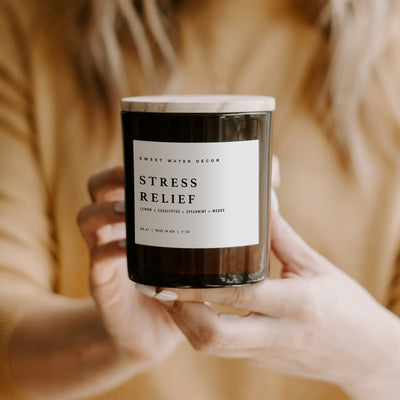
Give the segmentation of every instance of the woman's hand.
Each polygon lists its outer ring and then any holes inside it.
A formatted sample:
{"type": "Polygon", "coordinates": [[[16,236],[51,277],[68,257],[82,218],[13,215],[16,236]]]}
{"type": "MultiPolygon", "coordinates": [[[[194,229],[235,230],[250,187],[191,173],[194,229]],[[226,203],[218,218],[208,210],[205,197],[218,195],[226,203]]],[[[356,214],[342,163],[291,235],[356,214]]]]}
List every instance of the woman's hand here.
{"type": "Polygon", "coordinates": [[[90,283],[93,298],[82,298],[76,299],[56,294],[43,294],[33,302],[14,329],[8,352],[11,367],[17,383],[29,398],[67,400],[97,396],[125,382],[133,376],[151,367],[169,354],[183,337],[162,304],[138,292],[127,276],[125,249],[125,222],[123,195],[123,168],[115,168],[94,176],[89,183],[93,203],[83,208],[78,217],[79,226],[90,248],[90,283]]]}
{"type": "Polygon", "coordinates": [[[196,350],[223,357],[242,358],[285,373],[337,383],[355,398],[365,399],[395,399],[400,391],[398,373],[400,369],[400,326],[398,318],[382,307],[357,283],[309,247],[289,226],[277,212],[272,212],[272,249],[283,266],[282,279],[272,280],[268,279],[259,284],[238,288],[162,291],[155,296],[161,299],[173,297],[174,292],[178,301],[166,305],[170,314],[196,350]],[[208,302],[249,310],[246,316],[219,313],[209,306],[208,302]]]}
{"type": "Polygon", "coordinates": [[[133,282],[129,280],[126,267],[124,193],[124,172],[122,167],[116,167],[93,176],[89,182],[89,190],[93,202],[81,210],[78,217],[78,222],[82,233],[90,249],[91,266],[90,271],[90,283],[92,295],[96,303],[105,327],[115,345],[116,349],[132,357],[137,362],[142,361],[145,368],[161,360],[174,349],[183,336],[161,304],[137,291],[133,282]]]}

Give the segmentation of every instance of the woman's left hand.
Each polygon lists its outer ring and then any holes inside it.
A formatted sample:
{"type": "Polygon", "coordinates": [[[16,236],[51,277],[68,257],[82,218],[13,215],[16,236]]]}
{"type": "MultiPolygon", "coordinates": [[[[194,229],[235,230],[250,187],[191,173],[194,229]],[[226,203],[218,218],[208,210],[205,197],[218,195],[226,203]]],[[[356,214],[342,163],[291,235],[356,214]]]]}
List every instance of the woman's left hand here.
{"type": "MultiPolygon", "coordinates": [[[[277,212],[272,212],[271,248],[283,266],[282,279],[268,279],[258,284],[237,288],[193,290],[174,290],[178,300],[167,305],[170,314],[196,350],[223,357],[248,359],[264,366],[289,374],[333,382],[339,385],[356,399],[396,399],[400,392],[398,376],[400,361],[400,324],[398,318],[376,302],[368,292],[352,279],[308,246],[290,227],[277,212]],[[251,311],[246,315],[218,313],[206,303],[220,304],[251,311]]],[[[170,290],[156,294],[157,298],[171,298],[172,294],[170,290]]]]}

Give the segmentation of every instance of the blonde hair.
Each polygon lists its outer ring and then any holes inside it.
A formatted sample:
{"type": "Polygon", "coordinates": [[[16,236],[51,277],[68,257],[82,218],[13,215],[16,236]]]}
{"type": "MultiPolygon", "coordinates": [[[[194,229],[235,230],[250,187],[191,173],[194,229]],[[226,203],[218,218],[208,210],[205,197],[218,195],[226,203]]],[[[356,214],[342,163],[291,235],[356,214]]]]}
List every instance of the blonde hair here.
{"type": "MultiPolygon", "coordinates": [[[[326,35],[325,49],[316,49],[316,63],[319,69],[319,80],[314,100],[324,118],[341,155],[352,165],[361,164],[367,141],[373,140],[374,136],[368,134],[374,129],[366,129],[365,123],[375,123],[368,118],[375,104],[374,97],[378,91],[382,93],[394,119],[400,124],[399,102],[397,92],[389,80],[395,70],[389,72],[387,53],[394,34],[396,0],[292,0],[295,7],[304,12],[326,35]]],[[[179,34],[174,29],[174,12],[180,3],[176,0],[86,0],[76,1],[64,0],[66,20],[76,22],[69,25],[68,35],[81,80],[96,91],[101,92],[103,101],[109,107],[118,103],[117,99],[126,85],[121,46],[128,42],[134,45],[146,85],[141,86],[143,92],[162,92],[169,75],[177,64],[176,47],[179,34]]],[[[392,146],[380,136],[378,145],[388,154],[392,146]]]]}
{"type": "Polygon", "coordinates": [[[388,0],[332,0],[325,7],[321,16],[323,25],[329,30],[328,58],[327,69],[321,87],[320,105],[325,104],[324,110],[329,116],[334,139],[342,156],[359,169],[357,165],[362,163],[368,141],[380,149],[389,159],[394,148],[390,135],[375,135],[381,128],[380,124],[377,98],[390,109],[393,119],[400,125],[399,97],[395,88],[396,82],[390,81],[395,75],[397,61],[396,57],[389,62],[390,45],[399,46],[394,39],[397,27],[396,17],[398,13],[396,1],[388,0]],[[389,71],[390,64],[393,69],[389,71]]]}
{"type": "Polygon", "coordinates": [[[132,59],[138,60],[139,64],[137,71],[138,75],[135,84],[136,90],[142,92],[154,92],[160,90],[177,61],[173,43],[175,37],[173,19],[174,15],[173,10],[176,0],[78,0],[74,1],[66,0],[52,0],[49,15],[49,20],[55,20],[54,15],[57,15],[57,23],[53,23],[51,29],[58,29],[58,33],[64,38],[67,48],[70,52],[79,81],[85,90],[96,99],[99,105],[104,106],[109,110],[119,106],[119,99],[129,85],[125,56],[128,52],[132,59]]]}

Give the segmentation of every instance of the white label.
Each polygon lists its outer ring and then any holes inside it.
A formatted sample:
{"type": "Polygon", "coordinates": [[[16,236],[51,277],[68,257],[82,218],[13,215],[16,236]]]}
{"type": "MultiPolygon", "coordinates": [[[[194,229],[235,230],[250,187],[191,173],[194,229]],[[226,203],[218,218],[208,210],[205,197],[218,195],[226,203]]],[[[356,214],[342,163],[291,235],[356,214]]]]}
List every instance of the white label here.
{"type": "Polygon", "coordinates": [[[134,158],[135,232],[135,240],[137,244],[161,247],[186,248],[217,248],[255,245],[259,243],[259,140],[210,143],[177,143],[155,142],[133,140],[134,158]]]}

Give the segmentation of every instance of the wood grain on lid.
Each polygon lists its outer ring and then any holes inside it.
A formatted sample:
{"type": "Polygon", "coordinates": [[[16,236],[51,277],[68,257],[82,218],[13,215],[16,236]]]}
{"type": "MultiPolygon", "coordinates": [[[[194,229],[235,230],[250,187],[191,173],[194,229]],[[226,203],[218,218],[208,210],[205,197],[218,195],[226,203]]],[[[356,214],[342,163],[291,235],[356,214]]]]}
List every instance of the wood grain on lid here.
{"type": "Polygon", "coordinates": [[[266,96],[236,95],[162,95],[160,96],[143,96],[123,98],[121,103],[122,111],[164,113],[233,113],[256,112],[267,112],[275,110],[275,98],[266,96]]]}

